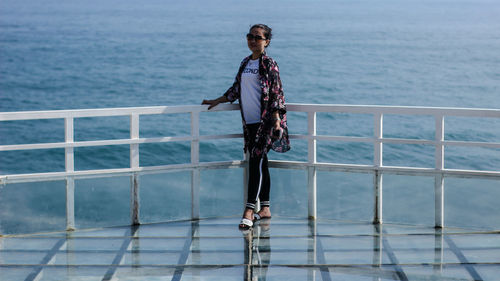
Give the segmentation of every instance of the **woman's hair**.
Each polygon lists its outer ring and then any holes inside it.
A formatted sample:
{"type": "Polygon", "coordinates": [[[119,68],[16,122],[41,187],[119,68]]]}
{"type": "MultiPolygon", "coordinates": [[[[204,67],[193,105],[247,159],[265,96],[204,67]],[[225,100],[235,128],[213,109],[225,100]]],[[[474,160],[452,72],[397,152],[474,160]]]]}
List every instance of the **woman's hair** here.
{"type": "MultiPolygon", "coordinates": [[[[254,24],[250,29],[250,31],[255,28],[260,28],[264,30],[264,36],[267,38],[265,39],[271,40],[272,36],[272,29],[266,25],[264,24],[254,24]]],[[[270,45],[270,43],[266,46],[266,47],[270,45]]]]}

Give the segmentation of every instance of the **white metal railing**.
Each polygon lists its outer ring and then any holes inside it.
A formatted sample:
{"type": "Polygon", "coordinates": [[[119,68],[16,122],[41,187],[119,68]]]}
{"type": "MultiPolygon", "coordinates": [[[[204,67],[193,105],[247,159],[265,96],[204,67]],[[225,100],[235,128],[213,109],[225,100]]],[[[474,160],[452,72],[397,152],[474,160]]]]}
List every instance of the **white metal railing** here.
{"type": "MultiPolygon", "coordinates": [[[[307,162],[270,160],[270,167],[289,169],[306,169],[308,176],[308,213],[310,218],[317,218],[316,187],[316,171],[321,170],[328,170],[369,173],[373,173],[374,181],[374,223],[382,223],[383,196],[383,173],[390,173],[416,175],[427,175],[435,177],[435,227],[444,227],[444,176],[500,178],[500,170],[489,171],[446,169],[444,163],[444,146],[466,146],[500,148],[500,142],[450,141],[444,139],[444,121],[446,116],[475,117],[500,118],[500,109],[478,109],[388,106],[342,105],[288,104],[286,109],[290,112],[307,112],[307,135],[291,135],[291,139],[303,139],[308,141],[307,162]],[[316,134],[316,121],[318,112],[368,114],[373,115],[373,137],[326,136],[316,134]],[[372,143],[374,150],[373,165],[360,165],[333,163],[321,163],[317,161],[316,143],[318,140],[372,143]],[[433,116],[435,120],[435,138],[431,140],[388,138],[383,138],[383,119],[386,114],[405,115],[422,115],[433,116]],[[383,165],[383,147],[384,143],[403,144],[419,144],[435,146],[435,167],[421,168],[383,165]]],[[[207,112],[207,106],[194,105],[190,106],[168,106],[46,111],[10,112],[0,112],[0,121],[47,119],[65,119],[65,142],[0,145],[0,151],[65,148],[65,172],[0,175],[0,184],[19,182],[66,179],[66,207],[67,229],[75,229],[74,212],[74,178],[103,176],[121,174],[129,174],[131,179],[131,224],[139,224],[139,183],[138,174],[152,172],[176,170],[191,170],[192,219],[199,219],[200,169],[236,167],[244,167],[246,162],[244,158],[239,160],[220,162],[200,162],[199,142],[204,140],[242,138],[242,134],[208,135],[200,135],[200,112],[207,112]],[[74,171],[74,147],[81,147],[130,144],[130,168],[74,171]],[[130,116],[130,138],[124,139],[87,141],[74,141],[74,119],[86,117],[108,117],[111,116],[130,116]],[[146,167],[139,166],[139,144],[173,142],[178,141],[191,141],[191,163],[146,167]],[[141,115],[170,114],[175,113],[191,113],[191,131],[189,136],[149,138],[141,138],[139,134],[140,128],[139,120],[141,115]]],[[[238,105],[223,104],[210,111],[223,111],[238,110],[238,105]]]]}

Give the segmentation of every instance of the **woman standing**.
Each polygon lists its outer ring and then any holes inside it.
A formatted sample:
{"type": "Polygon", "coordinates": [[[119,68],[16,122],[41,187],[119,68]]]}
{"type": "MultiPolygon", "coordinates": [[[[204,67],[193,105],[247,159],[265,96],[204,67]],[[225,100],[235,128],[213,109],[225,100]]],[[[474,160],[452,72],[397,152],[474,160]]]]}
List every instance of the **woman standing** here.
{"type": "Polygon", "coordinates": [[[252,227],[255,220],[271,217],[269,196],[270,190],[270,179],[267,154],[270,149],[280,152],[287,152],[290,148],[286,118],[286,105],[277,63],[270,57],[266,55],[265,49],[269,46],[273,32],[267,25],[257,24],[251,27],[249,32],[246,36],[248,47],[252,53],[241,62],[234,84],[219,98],[212,100],[203,100],[202,104],[209,104],[208,110],[221,103],[239,101],[242,118],[245,146],[244,151],[250,153],[249,167],[248,198],[239,228],[246,229],[252,227]],[[258,199],[260,199],[260,209],[259,213],[254,213],[258,199]]]}

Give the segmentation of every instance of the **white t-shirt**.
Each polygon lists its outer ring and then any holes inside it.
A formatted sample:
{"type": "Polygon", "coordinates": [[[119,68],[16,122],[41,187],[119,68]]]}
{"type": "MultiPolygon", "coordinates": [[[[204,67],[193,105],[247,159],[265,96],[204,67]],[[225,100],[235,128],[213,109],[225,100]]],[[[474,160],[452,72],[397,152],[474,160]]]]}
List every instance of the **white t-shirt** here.
{"type": "Polygon", "coordinates": [[[241,100],[243,112],[244,117],[247,124],[252,124],[260,122],[261,114],[261,89],[259,75],[259,59],[254,60],[249,60],[242,73],[241,78],[241,100]]]}

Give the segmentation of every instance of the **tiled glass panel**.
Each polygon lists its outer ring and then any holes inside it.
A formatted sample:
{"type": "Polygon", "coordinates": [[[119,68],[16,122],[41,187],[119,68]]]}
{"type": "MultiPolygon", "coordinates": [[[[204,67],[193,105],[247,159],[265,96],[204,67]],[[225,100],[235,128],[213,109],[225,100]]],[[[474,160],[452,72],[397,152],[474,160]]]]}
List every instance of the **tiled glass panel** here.
{"type": "Polygon", "coordinates": [[[122,264],[127,265],[176,265],[179,261],[180,253],[160,253],[148,252],[142,251],[144,252],[138,251],[140,252],[129,252],[125,253],[123,259],[122,264]]]}
{"type": "Polygon", "coordinates": [[[461,249],[474,248],[480,248],[484,249],[493,248],[500,248],[500,235],[491,233],[485,234],[479,234],[457,235],[452,235],[448,236],[454,243],[457,247],[461,249]]]}
{"type": "Polygon", "coordinates": [[[383,222],[413,224],[434,225],[435,221],[434,212],[435,205],[434,194],[434,178],[429,177],[411,176],[406,176],[387,174],[383,174],[383,222]]]}
{"type": "Polygon", "coordinates": [[[493,265],[475,265],[474,268],[483,279],[484,280],[497,280],[500,275],[500,265],[496,264],[491,264],[493,265]]]}
{"type": "Polygon", "coordinates": [[[244,251],[245,247],[244,242],[242,238],[195,238],[192,240],[191,249],[193,251],[234,251],[244,251]]]}
{"type": "Polygon", "coordinates": [[[139,238],[131,242],[127,250],[152,250],[173,251],[181,251],[187,238],[139,238]]]}
{"type": "Polygon", "coordinates": [[[7,237],[9,238],[0,238],[0,249],[3,250],[49,250],[53,248],[60,239],[46,238],[13,238],[7,237]]]}
{"type": "Polygon", "coordinates": [[[327,251],[342,250],[373,250],[376,245],[374,245],[374,238],[367,236],[365,237],[326,237],[316,238],[321,240],[323,250],[327,251]]]}
{"type": "Polygon", "coordinates": [[[337,172],[317,171],[317,195],[318,217],[329,219],[354,220],[371,221],[373,218],[373,174],[346,173],[337,172]]]}
{"type": "Polygon", "coordinates": [[[115,272],[114,277],[118,280],[143,280],[166,281],[171,281],[173,276],[176,269],[175,267],[156,267],[136,266],[131,267],[118,267],[115,272]]]}
{"type": "Polygon", "coordinates": [[[172,237],[170,236],[179,237],[191,235],[191,225],[176,225],[154,224],[148,225],[142,225],[136,232],[135,236],[140,237],[172,237]]]}
{"type": "Polygon", "coordinates": [[[0,281],[25,280],[28,275],[29,275],[33,272],[33,268],[25,266],[24,267],[16,266],[3,266],[1,267],[0,268],[0,281]]]}
{"type": "Polygon", "coordinates": [[[50,262],[50,264],[61,265],[71,264],[72,265],[78,264],[79,265],[105,265],[112,264],[113,260],[117,253],[106,253],[88,252],[90,253],[80,252],[76,253],[74,252],[58,252],[50,262]]]}
{"type": "Polygon", "coordinates": [[[461,249],[462,254],[464,255],[468,262],[475,263],[500,263],[500,244],[498,244],[496,248],[488,248],[477,250],[469,250],[461,249]]]}
{"type": "Polygon", "coordinates": [[[304,268],[286,267],[273,266],[266,269],[268,270],[263,270],[256,268],[253,269],[254,276],[258,276],[257,280],[276,281],[282,280],[293,281],[302,281],[306,280],[311,281],[319,281],[323,280],[321,273],[317,268],[304,268]]]}
{"type": "Polygon", "coordinates": [[[119,250],[123,243],[124,239],[114,238],[73,238],[71,239],[67,239],[65,246],[62,247],[61,250],[75,251],[84,250],[82,251],[95,250],[119,250]]]}
{"type": "MultiPolygon", "coordinates": [[[[278,265],[295,265],[310,264],[314,264],[314,260],[308,252],[302,250],[294,251],[295,250],[287,251],[283,250],[279,251],[274,250],[270,252],[259,252],[259,256],[262,260],[262,264],[267,265],[265,264],[278,265]]],[[[257,253],[254,251],[253,255],[255,256],[257,253]]]]}
{"type": "Polygon", "coordinates": [[[377,232],[373,224],[365,224],[359,223],[355,224],[351,224],[333,223],[331,224],[319,222],[317,224],[317,234],[320,235],[372,235],[377,232]]]}
{"type": "Polygon", "coordinates": [[[393,250],[394,255],[397,259],[398,263],[403,264],[417,264],[440,263],[458,263],[460,262],[456,256],[450,249],[443,250],[442,255],[438,249],[412,249],[410,250],[393,250]]]}
{"type": "Polygon", "coordinates": [[[0,234],[18,234],[38,232],[59,231],[65,229],[66,225],[65,219],[66,213],[65,199],[66,189],[66,181],[48,181],[46,182],[33,182],[12,184],[8,184],[0,188],[0,234]]]}
{"type": "Polygon", "coordinates": [[[216,217],[240,214],[243,209],[243,168],[236,168],[234,169],[224,169],[202,170],[200,174],[201,181],[200,182],[200,217],[216,217]]]}
{"type": "MultiPolygon", "coordinates": [[[[174,220],[187,219],[191,218],[191,172],[186,171],[182,172],[177,172],[157,174],[146,174],[140,176],[140,217],[141,223],[145,223],[174,220]]],[[[152,227],[148,226],[146,229],[152,227]]]]}
{"type": "MultiPolygon", "coordinates": [[[[436,237],[433,235],[414,235],[408,236],[385,236],[383,237],[387,242],[393,250],[408,250],[429,249],[434,249],[436,246],[436,237]]],[[[442,246],[445,247],[446,245],[442,246]]]]}
{"type": "Polygon", "coordinates": [[[45,267],[39,274],[39,279],[35,280],[49,281],[72,280],[76,280],[95,281],[102,280],[103,276],[104,276],[108,269],[107,267],[85,266],[67,266],[55,267],[51,266],[49,267],[45,267]]]}
{"type": "Polygon", "coordinates": [[[130,221],[130,177],[126,176],[115,177],[90,179],[83,179],[75,180],[75,219],[77,228],[93,228],[101,226],[129,225],[130,221]]]}
{"type": "Polygon", "coordinates": [[[37,264],[41,262],[42,260],[47,254],[46,252],[2,252],[0,249],[0,264],[37,264]]]}
{"type": "Polygon", "coordinates": [[[381,262],[384,263],[390,263],[386,253],[384,251],[381,257],[379,257],[379,252],[371,250],[355,251],[324,251],[325,260],[327,264],[348,265],[355,265],[378,264],[381,262]]]}
{"type": "Polygon", "coordinates": [[[218,265],[222,264],[227,265],[240,265],[245,263],[245,257],[243,249],[234,249],[234,251],[214,252],[203,252],[205,251],[198,252],[191,252],[185,264],[192,265],[218,265]]]}
{"type": "Polygon", "coordinates": [[[469,280],[473,280],[464,265],[448,265],[440,266],[423,265],[419,266],[401,266],[409,280],[469,280]]]}

